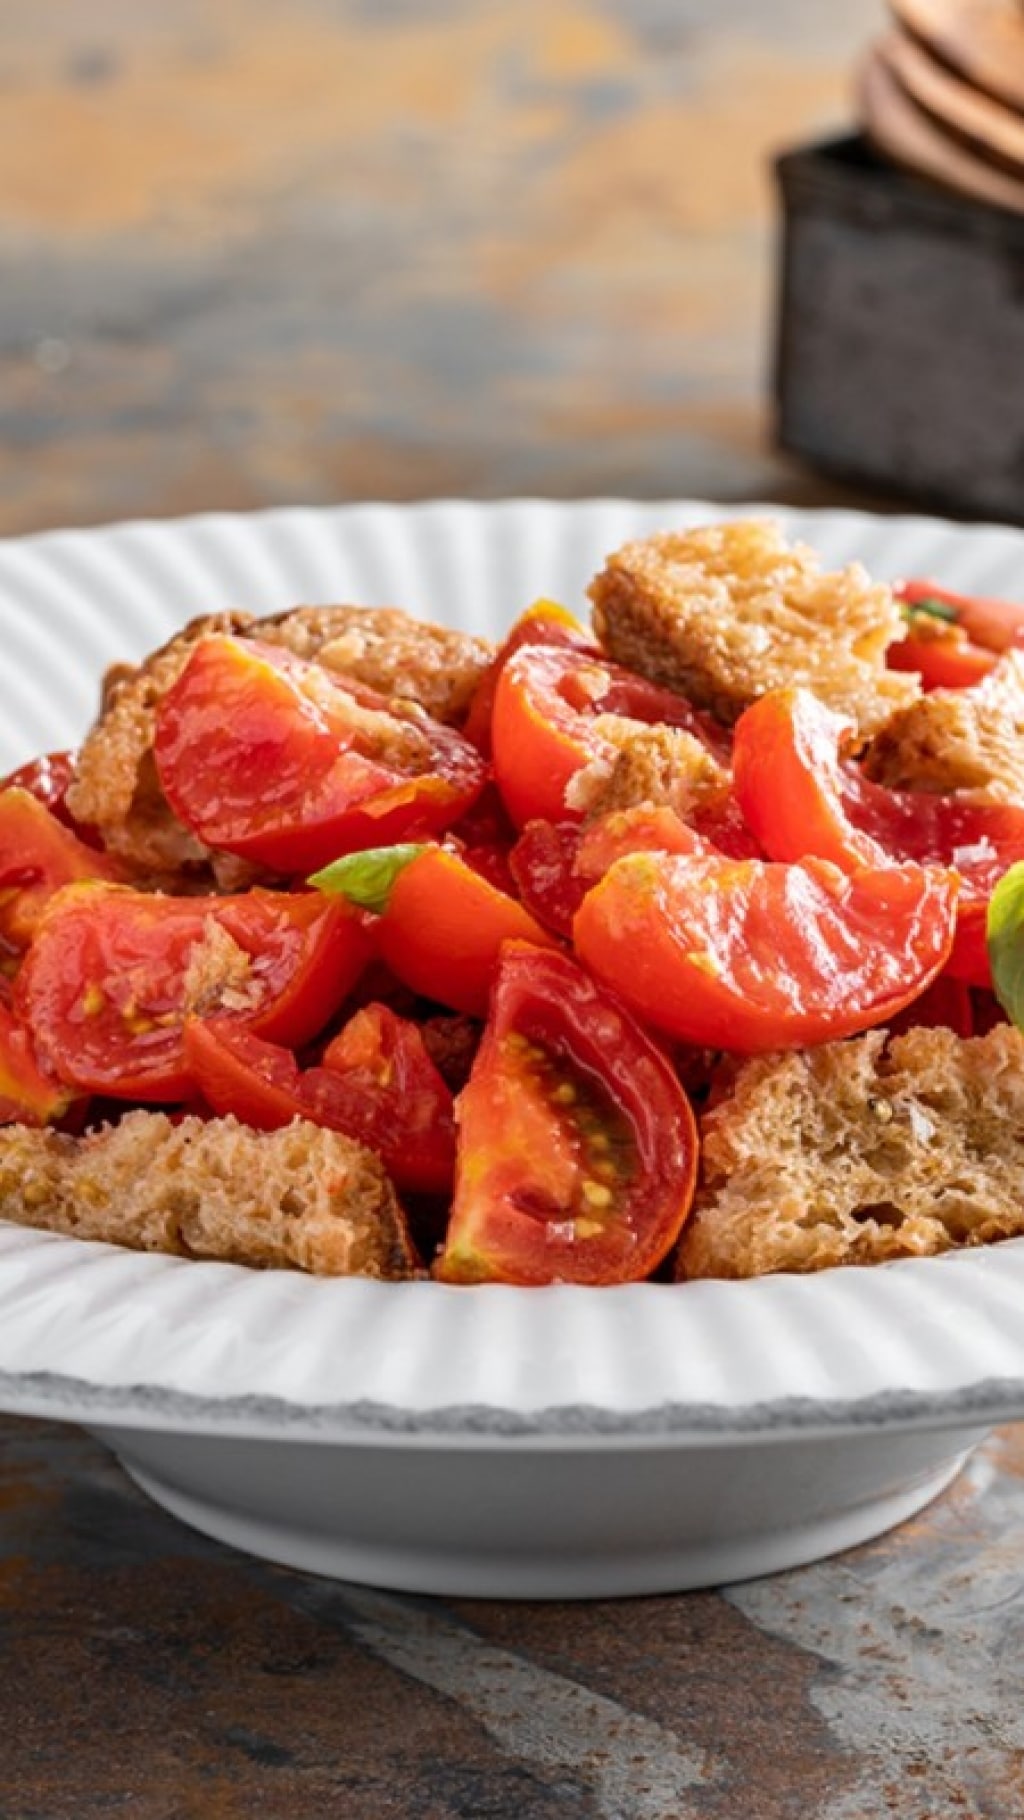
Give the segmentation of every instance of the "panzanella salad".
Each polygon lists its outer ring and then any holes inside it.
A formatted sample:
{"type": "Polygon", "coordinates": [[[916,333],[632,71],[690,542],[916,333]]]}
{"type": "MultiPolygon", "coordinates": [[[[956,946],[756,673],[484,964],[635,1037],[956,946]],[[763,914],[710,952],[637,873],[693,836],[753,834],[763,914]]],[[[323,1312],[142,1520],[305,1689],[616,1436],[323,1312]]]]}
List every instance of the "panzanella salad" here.
{"type": "Polygon", "coordinates": [[[741,520],[627,543],[592,582],[590,625],[546,599],[525,606],[500,647],[390,609],[305,606],[266,620],[235,612],[194,620],[140,666],[118,666],[105,678],[99,717],[79,751],[33,758],[0,786],[0,1218],[144,1249],[316,1272],[523,1286],[738,1277],[935,1253],[1024,1233],[1024,605],[962,597],[929,580],[875,583],[856,564],[833,574],[768,520],[741,520]]]}

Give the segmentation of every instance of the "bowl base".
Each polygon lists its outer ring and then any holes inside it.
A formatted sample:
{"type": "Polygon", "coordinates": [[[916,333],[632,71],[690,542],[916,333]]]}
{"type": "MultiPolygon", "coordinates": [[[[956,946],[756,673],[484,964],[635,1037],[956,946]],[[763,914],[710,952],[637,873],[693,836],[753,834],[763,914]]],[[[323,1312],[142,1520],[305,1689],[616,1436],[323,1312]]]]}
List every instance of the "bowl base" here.
{"type": "Polygon", "coordinates": [[[271,1562],[323,1576],[405,1592],[467,1598],[564,1599],[650,1595],[713,1586],[792,1569],[866,1541],[910,1518],[948,1486],[983,1433],[972,1431],[783,1439],[757,1445],[655,1446],[598,1453],[579,1450],[406,1448],[398,1456],[383,1448],[98,1431],[134,1482],[167,1512],[209,1537],[271,1562]]]}

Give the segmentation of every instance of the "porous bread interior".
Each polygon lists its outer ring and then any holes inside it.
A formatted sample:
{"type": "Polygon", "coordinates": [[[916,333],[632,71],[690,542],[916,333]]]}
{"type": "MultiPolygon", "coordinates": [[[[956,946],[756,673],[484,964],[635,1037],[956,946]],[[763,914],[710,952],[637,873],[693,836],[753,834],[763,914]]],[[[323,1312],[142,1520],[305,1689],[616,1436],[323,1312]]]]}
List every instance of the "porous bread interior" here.
{"type": "Polygon", "coordinates": [[[872,582],[858,563],[833,573],[823,571],[815,553],[803,544],[789,544],[774,521],[752,519],[665,533],[627,544],[611,556],[590,587],[595,633],[611,657],[661,685],[676,689],[729,725],[756,698],[772,688],[803,684],[868,734],[920,691],[917,677],[885,669],[885,651],[904,631],[900,609],[888,585],[872,582]]]}
{"type": "Polygon", "coordinates": [[[678,1249],[677,1278],[746,1277],[777,1271],[807,1272],[835,1265],[928,1255],[1024,1233],[1024,1035],[1002,1023],[981,1037],[964,1040],[947,1028],[916,1027],[887,1043],[885,1030],[806,1050],[754,1057],[738,1064],[727,1089],[702,1117],[702,1176],[694,1208],[678,1249]]]}
{"type": "Polygon", "coordinates": [[[142,1250],[264,1267],[291,1267],[320,1274],[394,1278],[409,1276],[417,1267],[395,1192],[377,1156],[339,1133],[299,1120],[276,1132],[257,1132],[232,1117],[172,1120],[162,1113],[134,1109],[117,1123],[79,1137],[17,1125],[0,1128],[0,1217],[16,1223],[142,1250]]]}

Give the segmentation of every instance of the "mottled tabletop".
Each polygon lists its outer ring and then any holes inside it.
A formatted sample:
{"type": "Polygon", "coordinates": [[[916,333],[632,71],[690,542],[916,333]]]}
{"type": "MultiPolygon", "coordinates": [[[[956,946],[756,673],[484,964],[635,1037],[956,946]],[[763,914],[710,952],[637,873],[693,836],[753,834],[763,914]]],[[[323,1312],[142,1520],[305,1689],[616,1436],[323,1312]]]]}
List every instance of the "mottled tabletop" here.
{"type": "MultiPolygon", "coordinates": [[[[167,0],[159,9],[95,0],[85,10],[6,0],[0,9],[0,534],[150,514],[374,497],[623,494],[871,503],[795,466],[773,448],[769,405],[776,236],[770,156],[850,121],[850,69],[882,10],[871,0],[775,0],[521,0],[516,7],[439,0],[167,0]]],[[[87,1434],[50,1424],[0,1418],[0,1820],[313,1820],[1020,1820],[1024,1815],[1024,1430],[993,1434],[946,1495],[899,1532],[821,1565],[714,1593],[579,1605],[439,1602],[319,1581],[244,1558],[193,1534],[150,1505],[87,1434]]]]}

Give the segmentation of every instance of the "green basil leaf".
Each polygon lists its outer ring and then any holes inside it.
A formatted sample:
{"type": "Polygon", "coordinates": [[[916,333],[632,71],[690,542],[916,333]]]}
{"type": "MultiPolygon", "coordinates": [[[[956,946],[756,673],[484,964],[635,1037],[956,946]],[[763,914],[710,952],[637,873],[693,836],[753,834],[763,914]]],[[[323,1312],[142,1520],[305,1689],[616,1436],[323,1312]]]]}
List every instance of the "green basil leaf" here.
{"type": "Polygon", "coordinates": [[[407,865],[426,849],[424,843],[404,843],[391,846],[355,852],[331,863],[311,876],[306,882],[329,895],[341,895],[357,906],[381,915],[386,910],[394,882],[407,865]]]}
{"type": "Polygon", "coordinates": [[[915,616],[919,615],[940,620],[953,625],[958,623],[958,612],[947,603],[931,596],[923,596],[913,601],[902,603],[903,615],[906,621],[912,625],[915,616]]]}
{"type": "Polygon", "coordinates": [[[987,940],[995,994],[1009,1017],[1018,1028],[1024,1029],[1024,862],[1016,862],[1000,879],[990,898],[987,917],[987,940]]]}

